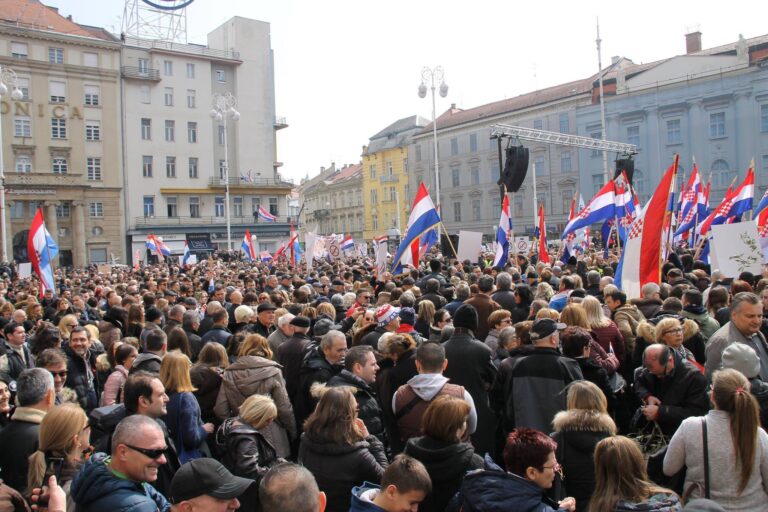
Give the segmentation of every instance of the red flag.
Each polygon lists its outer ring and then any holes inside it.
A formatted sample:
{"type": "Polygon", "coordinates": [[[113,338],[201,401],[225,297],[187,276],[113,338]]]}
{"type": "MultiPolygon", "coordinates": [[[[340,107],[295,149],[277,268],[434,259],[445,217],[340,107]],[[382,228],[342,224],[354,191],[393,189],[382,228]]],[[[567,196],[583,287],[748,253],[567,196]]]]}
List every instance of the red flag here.
{"type": "Polygon", "coordinates": [[[661,264],[662,234],[665,222],[672,214],[668,209],[669,197],[675,182],[678,164],[678,155],[675,155],[673,163],[663,176],[654,194],[647,205],[642,228],[643,230],[640,254],[640,285],[642,286],[648,283],[661,283],[661,264]]]}
{"type": "Polygon", "coordinates": [[[295,251],[293,242],[294,242],[295,235],[295,231],[293,223],[293,221],[291,221],[290,230],[290,240],[289,244],[290,258],[291,264],[294,265],[296,264],[295,257],[295,251]]]}
{"type": "Polygon", "coordinates": [[[539,241],[539,258],[538,258],[540,262],[550,264],[550,257],[547,249],[546,228],[544,216],[544,207],[542,203],[539,208],[539,214],[538,218],[539,224],[539,232],[540,236],[539,241]]]}

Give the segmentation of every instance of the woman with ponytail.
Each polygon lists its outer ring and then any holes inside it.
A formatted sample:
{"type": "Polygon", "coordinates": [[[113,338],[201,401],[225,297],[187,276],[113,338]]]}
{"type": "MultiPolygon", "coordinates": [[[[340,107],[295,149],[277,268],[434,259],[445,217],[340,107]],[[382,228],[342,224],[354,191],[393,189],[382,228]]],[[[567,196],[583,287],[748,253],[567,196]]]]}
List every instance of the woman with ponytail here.
{"type": "Polygon", "coordinates": [[[90,444],[90,426],[86,415],[79,405],[69,403],[52,408],[45,416],[40,424],[39,435],[39,447],[29,458],[26,496],[30,496],[33,488],[40,487],[48,482],[50,476],[55,475],[59,485],[65,491],[67,498],[67,510],[75,510],[75,505],[70,495],[70,485],[74,476],[79,470],[90,444]]]}
{"type": "Polygon", "coordinates": [[[749,381],[738,371],[730,369],[715,372],[710,398],[715,408],[704,417],[692,417],[685,420],[671,439],[664,461],[664,472],[668,475],[674,474],[685,465],[687,469],[684,490],[691,490],[691,498],[704,497],[705,491],[704,449],[702,427],[706,423],[709,473],[708,477],[710,498],[728,511],[752,511],[768,509],[768,435],[760,426],[759,407],[755,398],[751,395],[749,381]]]}

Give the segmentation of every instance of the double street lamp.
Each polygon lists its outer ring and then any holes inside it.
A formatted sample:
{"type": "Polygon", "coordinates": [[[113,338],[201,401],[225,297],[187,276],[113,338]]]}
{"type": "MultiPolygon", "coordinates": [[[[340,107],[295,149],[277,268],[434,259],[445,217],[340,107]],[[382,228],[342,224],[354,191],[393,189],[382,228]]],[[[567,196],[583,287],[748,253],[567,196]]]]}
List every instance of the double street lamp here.
{"type": "Polygon", "coordinates": [[[432,118],[434,151],[434,165],[436,196],[436,208],[441,217],[440,183],[438,157],[438,146],[436,122],[436,105],[435,98],[436,84],[439,83],[439,95],[444,98],[448,95],[448,86],[444,80],[444,70],[440,65],[434,68],[424,67],[422,70],[422,81],[418,89],[419,98],[426,98],[428,86],[431,91],[432,107],[432,118]]]}
{"type": "MultiPolygon", "coordinates": [[[[2,135],[2,124],[0,120],[0,229],[2,233],[2,255],[1,253],[2,262],[9,262],[8,251],[8,237],[6,221],[5,177],[4,172],[3,138],[2,135]]],[[[17,87],[17,75],[11,68],[5,67],[0,67],[0,96],[4,96],[8,93],[9,85],[12,88],[11,99],[17,101],[23,99],[23,92],[17,87]]]]}
{"type": "Polygon", "coordinates": [[[227,120],[230,116],[234,122],[240,119],[240,113],[234,108],[237,102],[235,97],[229,92],[223,94],[217,93],[213,95],[213,107],[209,114],[211,118],[223,124],[224,162],[225,198],[225,209],[228,251],[232,251],[231,223],[230,206],[230,186],[228,147],[228,141],[227,120]]]}

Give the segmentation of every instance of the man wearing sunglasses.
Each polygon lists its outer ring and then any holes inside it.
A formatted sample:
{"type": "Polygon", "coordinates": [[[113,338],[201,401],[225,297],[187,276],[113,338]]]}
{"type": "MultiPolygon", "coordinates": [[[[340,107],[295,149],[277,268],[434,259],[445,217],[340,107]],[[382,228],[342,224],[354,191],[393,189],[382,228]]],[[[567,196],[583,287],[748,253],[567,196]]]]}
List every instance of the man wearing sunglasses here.
{"type": "Polygon", "coordinates": [[[97,453],[90,458],[74,478],[71,485],[71,496],[83,512],[97,512],[115,510],[155,510],[166,512],[170,511],[170,505],[166,498],[151,485],[157,480],[159,468],[167,462],[164,454],[167,447],[163,431],[157,422],[148,416],[138,415],[131,415],[122,420],[118,425],[112,438],[112,454],[97,453]]]}

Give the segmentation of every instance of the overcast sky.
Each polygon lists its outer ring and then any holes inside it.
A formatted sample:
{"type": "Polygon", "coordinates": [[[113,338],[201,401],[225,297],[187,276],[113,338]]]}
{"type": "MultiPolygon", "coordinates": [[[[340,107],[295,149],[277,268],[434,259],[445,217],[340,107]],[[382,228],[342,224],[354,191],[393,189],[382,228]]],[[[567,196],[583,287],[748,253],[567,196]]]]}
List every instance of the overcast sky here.
{"type": "MultiPolygon", "coordinates": [[[[765,34],[768,3],[756,2],[746,11],[717,2],[654,0],[643,2],[590,1],[580,2],[554,0],[549,2],[427,0],[374,2],[363,0],[197,0],[187,8],[188,42],[205,43],[207,33],[234,15],[270,22],[275,59],[277,116],[285,116],[290,126],[278,133],[278,160],[284,162],[283,176],[296,179],[317,174],[321,166],[359,162],[361,149],[371,136],[398,119],[416,114],[431,118],[431,101],[417,97],[422,67],[443,65],[449,90],[448,98],[438,98],[437,115],[454,103],[460,108],[472,107],[589,76],[597,71],[596,20],[599,15],[604,67],[614,55],[628,57],[638,64],[685,53],[685,33],[692,27],[701,29],[704,49],[735,41],[741,33],[747,38],[765,34]]],[[[42,0],[79,22],[120,31],[125,0],[42,0]]]]}

